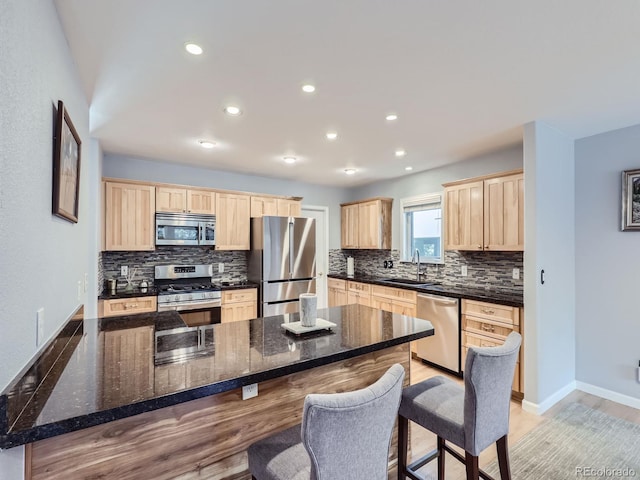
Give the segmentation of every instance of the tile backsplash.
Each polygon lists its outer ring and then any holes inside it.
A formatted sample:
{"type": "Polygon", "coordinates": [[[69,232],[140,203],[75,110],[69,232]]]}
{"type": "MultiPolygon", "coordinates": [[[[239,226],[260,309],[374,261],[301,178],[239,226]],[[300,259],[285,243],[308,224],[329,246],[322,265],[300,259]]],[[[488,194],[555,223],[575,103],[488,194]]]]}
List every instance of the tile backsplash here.
{"type": "MultiPolygon", "coordinates": [[[[521,292],[523,288],[523,252],[473,252],[445,251],[444,264],[421,264],[422,279],[429,282],[440,282],[445,285],[481,288],[489,288],[521,292]],[[513,268],[518,268],[520,272],[520,279],[516,280],[512,279],[513,268]],[[462,276],[461,268],[464,264],[467,268],[467,277],[462,276]]],[[[400,262],[400,250],[350,250],[332,249],[329,253],[329,273],[346,274],[347,257],[354,256],[355,274],[394,278],[416,278],[416,265],[408,262],[400,262]],[[392,260],[394,265],[391,269],[382,268],[384,260],[392,260]]]]}
{"type": "Polygon", "coordinates": [[[216,251],[209,247],[203,247],[157,246],[155,251],[146,251],[142,252],[134,251],[115,252],[109,251],[102,252],[99,261],[99,279],[100,291],[104,286],[104,280],[108,278],[117,278],[118,288],[126,286],[126,279],[120,275],[120,267],[124,265],[128,266],[130,270],[137,269],[133,283],[135,287],[144,279],[152,286],[154,279],[154,268],[158,265],[179,265],[214,264],[213,282],[232,281],[241,281],[247,279],[247,264],[245,251],[216,251]],[[218,263],[224,263],[224,273],[218,273],[218,263]]]}

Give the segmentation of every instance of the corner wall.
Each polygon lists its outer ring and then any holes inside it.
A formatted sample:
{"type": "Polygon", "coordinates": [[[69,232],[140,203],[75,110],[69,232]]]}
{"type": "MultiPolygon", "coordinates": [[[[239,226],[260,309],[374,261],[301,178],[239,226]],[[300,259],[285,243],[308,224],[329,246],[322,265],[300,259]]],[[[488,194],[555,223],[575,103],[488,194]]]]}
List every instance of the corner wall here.
{"type": "Polygon", "coordinates": [[[577,361],[576,379],[588,385],[579,388],[640,408],[640,386],[637,381],[636,372],[640,358],[640,317],[638,313],[638,292],[640,265],[640,231],[621,231],[621,171],[640,168],[640,124],[586,138],[576,141],[576,316],[577,361]],[[627,400],[615,397],[612,393],[627,396],[627,400]],[[598,392],[589,387],[604,389],[609,392],[598,392]]]}

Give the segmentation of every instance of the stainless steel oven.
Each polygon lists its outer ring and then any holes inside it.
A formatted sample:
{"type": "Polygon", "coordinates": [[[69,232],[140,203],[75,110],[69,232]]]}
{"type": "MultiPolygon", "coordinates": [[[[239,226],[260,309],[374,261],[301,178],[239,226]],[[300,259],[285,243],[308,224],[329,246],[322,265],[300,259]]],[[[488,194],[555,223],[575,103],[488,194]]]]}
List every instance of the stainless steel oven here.
{"type": "Polygon", "coordinates": [[[206,325],[195,327],[183,327],[160,331],[156,331],[155,336],[155,364],[159,364],[175,362],[200,356],[212,355],[214,350],[214,336],[213,325],[206,325]]]}
{"type": "Polygon", "coordinates": [[[215,245],[215,216],[208,215],[156,213],[156,245],[182,245],[186,246],[211,245],[215,245]]]}

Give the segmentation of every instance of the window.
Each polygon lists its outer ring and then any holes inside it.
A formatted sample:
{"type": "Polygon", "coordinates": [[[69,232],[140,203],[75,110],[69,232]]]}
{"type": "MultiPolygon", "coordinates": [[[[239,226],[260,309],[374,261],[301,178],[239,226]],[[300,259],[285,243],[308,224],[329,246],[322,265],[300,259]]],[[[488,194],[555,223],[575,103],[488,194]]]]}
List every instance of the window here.
{"type": "Polygon", "coordinates": [[[401,200],[403,237],[403,248],[402,261],[411,261],[415,250],[419,251],[421,262],[432,263],[443,263],[442,246],[442,203],[440,194],[427,194],[401,200]]]}

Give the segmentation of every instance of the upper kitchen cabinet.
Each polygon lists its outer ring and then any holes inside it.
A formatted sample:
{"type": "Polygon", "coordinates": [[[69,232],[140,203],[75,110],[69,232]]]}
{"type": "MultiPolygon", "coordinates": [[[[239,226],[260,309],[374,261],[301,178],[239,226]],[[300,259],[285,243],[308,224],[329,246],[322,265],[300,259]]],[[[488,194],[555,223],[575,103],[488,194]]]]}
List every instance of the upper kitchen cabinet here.
{"type": "Polygon", "coordinates": [[[522,171],[518,171],[445,184],[445,250],[502,251],[524,251],[524,180],[522,171]]]}
{"type": "Polygon", "coordinates": [[[216,224],[216,250],[249,250],[250,246],[250,207],[251,203],[249,195],[225,193],[216,193],[216,203],[217,207],[216,224]]]}
{"type": "Polygon", "coordinates": [[[212,191],[159,186],[156,190],[156,212],[177,213],[212,214],[216,214],[216,209],[215,192],[212,191]]]}
{"type": "Polygon", "coordinates": [[[105,189],[105,206],[104,210],[105,218],[104,227],[105,225],[104,249],[108,251],[132,251],[155,250],[154,218],[155,214],[155,186],[132,183],[120,183],[106,181],[104,185],[105,189]]]}
{"type": "Polygon", "coordinates": [[[392,198],[375,198],[341,205],[341,247],[345,249],[391,249],[391,224],[392,198]]]}
{"type": "Polygon", "coordinates": [[[261,196],[251,196],[251,217],[274,216],[300,216],[301,212],[301,201],[297,199],[293,199],[261,196]]]}

